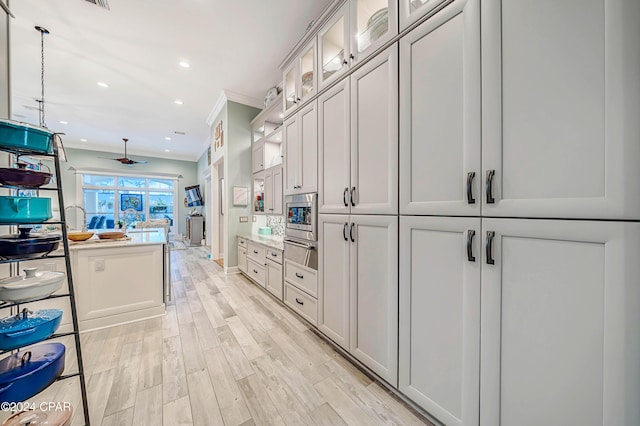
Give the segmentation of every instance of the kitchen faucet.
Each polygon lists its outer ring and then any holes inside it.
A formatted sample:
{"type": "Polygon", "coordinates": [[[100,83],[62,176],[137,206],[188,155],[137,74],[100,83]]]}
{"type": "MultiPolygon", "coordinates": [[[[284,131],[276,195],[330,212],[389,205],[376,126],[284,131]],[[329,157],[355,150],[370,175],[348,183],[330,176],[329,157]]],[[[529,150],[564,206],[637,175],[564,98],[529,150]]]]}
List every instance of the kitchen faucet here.
{"type": "Polygon", "coordinates": [[[140,216],[139,212],[132,208],[128,208],[122,212],[122,220],[126,223],[125,219],[127,215],[127,214],[132,213],[135,215],[136,221],[138,221],[141,219],[140,216]]]}
{"type": "Polygon", "coordinates": [[[86,210],[82,207],[78,205],[70,205],[65,208],[65,215],[66,217],[66,212],[67,210],[72,208],[76,208],[81,210],[83,214],[83,220],[82,231],[85,232],[87,231],[87,225],[86,214],[86,210]]]}

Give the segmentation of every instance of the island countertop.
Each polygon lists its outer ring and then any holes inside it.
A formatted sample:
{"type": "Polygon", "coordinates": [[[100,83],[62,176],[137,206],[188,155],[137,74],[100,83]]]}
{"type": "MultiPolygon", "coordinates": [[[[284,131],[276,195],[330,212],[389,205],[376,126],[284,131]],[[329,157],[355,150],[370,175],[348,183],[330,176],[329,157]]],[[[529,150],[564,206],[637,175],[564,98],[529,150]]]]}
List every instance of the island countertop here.
{"type": "MultiPolygon", "coordinates": [[[[166,236],[164,228],[143,228],[139,229],[131,229],[125,232],[130,239],[124,240],[98,240],[97,234],[87,241],[77,242],[69,242],[69,246],[70,250],[99,249],[117,247],[124,247],[144,245],[149,245],[166,244],[166,236]]],[[[105,232],[114,230],[100,230],[105,232]]]]}

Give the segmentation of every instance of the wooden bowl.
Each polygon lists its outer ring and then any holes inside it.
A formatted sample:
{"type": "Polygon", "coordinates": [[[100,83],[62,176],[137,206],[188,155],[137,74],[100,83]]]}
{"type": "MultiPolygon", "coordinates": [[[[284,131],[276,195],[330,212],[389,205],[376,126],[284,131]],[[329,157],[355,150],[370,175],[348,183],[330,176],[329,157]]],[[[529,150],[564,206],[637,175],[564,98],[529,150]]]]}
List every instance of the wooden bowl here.
{"type": "Polygon", "coordinates": [[[113,231],[111,232],[103,232],[98,234],[99,239],[119,239],[124,237],[125,236],[125,232],[113,231]]]}
{"type": "Polygon", "coordinates": [[[94,232],[83,232],[77,231],[79,232],[69,232],[67,235],[68,239],[72,241],[84,241],[89,239],[94,236],[94,232]]]}

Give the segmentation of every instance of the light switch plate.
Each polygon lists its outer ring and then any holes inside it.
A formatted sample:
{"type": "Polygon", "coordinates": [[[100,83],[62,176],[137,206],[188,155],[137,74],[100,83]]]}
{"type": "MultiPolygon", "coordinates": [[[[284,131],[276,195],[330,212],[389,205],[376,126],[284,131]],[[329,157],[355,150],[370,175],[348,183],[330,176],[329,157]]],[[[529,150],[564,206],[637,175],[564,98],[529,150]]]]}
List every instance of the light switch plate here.
{"type": "Polygon", "coordinates": [[[239,222],[242,223],[247,223],[248,221],[248,217],[246,216],[240,216],[239,218],[239,222]]]}

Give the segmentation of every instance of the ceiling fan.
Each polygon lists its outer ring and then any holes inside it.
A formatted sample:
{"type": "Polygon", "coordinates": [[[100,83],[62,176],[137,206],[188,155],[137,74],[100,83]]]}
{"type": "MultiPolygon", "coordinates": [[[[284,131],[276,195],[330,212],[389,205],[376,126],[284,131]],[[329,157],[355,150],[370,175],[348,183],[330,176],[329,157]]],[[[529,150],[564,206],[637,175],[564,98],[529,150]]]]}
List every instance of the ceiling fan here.
{"type": "Polygon", "coordinates": [[[145,164],[148,162],[146,161],[140,161],[131,159],[127,157],[127,144],[128,140],[127,138],[123,138],[124,144],[125,144],[124,157],[120,158],[112,158],[100,157],[98,158],[110,159],[115,161],[119,161],[120,163],[125,165],[130,166],[137,164],[145,164]]]}

